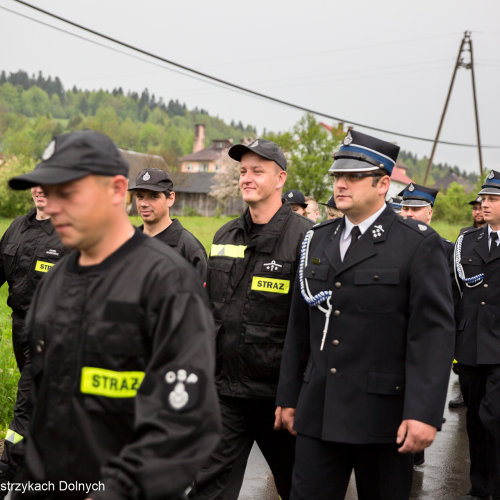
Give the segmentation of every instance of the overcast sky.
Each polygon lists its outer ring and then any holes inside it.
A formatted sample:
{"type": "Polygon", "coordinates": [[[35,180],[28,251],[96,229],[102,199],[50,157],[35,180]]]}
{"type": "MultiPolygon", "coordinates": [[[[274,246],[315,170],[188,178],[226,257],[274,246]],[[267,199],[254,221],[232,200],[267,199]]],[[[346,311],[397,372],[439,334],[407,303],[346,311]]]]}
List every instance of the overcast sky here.
{"type": "MultiPolygon", "coordinates": [[[[499,121],[500,113],[500,2],[496,0],[422,0],[410,2],[399,0],[320,1],[275,0],[244,2],[221,0],[203,1],[121,0],[32,0],[33,4],[88,27],[176,62],[275,97],[354,122],[412,135],[434,138],[464,31],[469,29],[472,34],[482,144],[500,146],[499,121]]],[[[282,131],[290,129],[303,114],[299,111],[185,76],[167,65],[156,62],[104,41],[98,42],[118,49],[121,53],[57,31],[4,10],[9,9],[94,40],[98,39],[9,0],[0,0],[0,69],[59,76],[65,86],[89,89],[121,87],[139,92],[145,88],[165,100],[178,99],[190,108],[198,106],[228,121],[232,119],[256,126],[260,134],[265,130],[282,131]]],[[[455,142],[476,143],[470,70],[460,68],[440,139],[455,142]]],[[[468,170],[480,170],[476,148],[438,145],[435,161],[447,162],[468,170]]],[[[416,141],[355,127],[362,131],[397,143],[403,148],[421,156],[430,154],[432,143],[416,141]]],[[[500,169],[500,148],[483,150],[483,162],[486,168],[500,169]]]]}

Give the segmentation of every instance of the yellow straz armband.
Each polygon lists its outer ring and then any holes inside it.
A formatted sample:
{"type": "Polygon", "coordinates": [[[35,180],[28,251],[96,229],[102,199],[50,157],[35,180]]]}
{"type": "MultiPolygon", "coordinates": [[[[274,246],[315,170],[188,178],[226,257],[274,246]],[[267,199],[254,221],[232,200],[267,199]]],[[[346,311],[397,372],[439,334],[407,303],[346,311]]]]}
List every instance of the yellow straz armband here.
{"type": "Polygon", "coordinates": [[[244,245],[220,244],[213,244],[211,248],[210,257],[219,256],[224,256],[234,258],[244,258],[244,252],[247,247],[244,245]]]}
{"type": "Polygon", "coordinates": [[[81,380],[81,391],[82,393],[115,398],[131,398],[135,397],[145,375],[145,373],[140,371],[122,372],[92,367],[82,367],[81,380]]]}
{"type": "Polygon", "coordinates": [[[252,284],[251,289],[257,291],[265,292],[286,294],[289,292],[290,282],[289,280],[262,277],[254,276],[252,280],[252,284]]]}
{"type": "Polygon", "coordinates": [[[37,260],[35,267],[35,271],[43,272],[47,272],[56,264],[37,260]]]}

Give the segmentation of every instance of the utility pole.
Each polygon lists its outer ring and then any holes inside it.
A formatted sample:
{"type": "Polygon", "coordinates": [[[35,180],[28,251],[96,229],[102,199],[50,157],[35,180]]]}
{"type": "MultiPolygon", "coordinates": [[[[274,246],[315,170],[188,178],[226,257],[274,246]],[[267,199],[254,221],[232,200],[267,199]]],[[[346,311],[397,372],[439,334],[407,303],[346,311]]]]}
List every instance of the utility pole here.
{"type": "Polygon", "coordinates": [[[435,139],[433,145],[432,151],[429,160],[424,180],[424,185],[427,185],[428,179],[434,156],[449,102],[458,68],[461,67],[471,70],[472,80],[472,85],[474,105],[475,115],[475,120],[479,161],[480,175],[483,175],[483,169],[480,136],[479,119],[477,101],[473,60],[473,55],[471,35],[470,31],[466,31],[462,40],[460,46],[453,73],[448,92],[435,139]],[[470,52],[470,62],[464,62],[462,55],[463,52],[470,52]]]}

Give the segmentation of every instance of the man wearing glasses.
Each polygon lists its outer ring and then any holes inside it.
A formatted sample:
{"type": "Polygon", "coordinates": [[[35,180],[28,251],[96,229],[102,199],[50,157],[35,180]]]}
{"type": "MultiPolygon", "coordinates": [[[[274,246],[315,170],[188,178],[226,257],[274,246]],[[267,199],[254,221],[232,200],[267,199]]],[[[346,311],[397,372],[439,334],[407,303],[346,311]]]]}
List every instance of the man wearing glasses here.
{"type": "Polygon", "coordinates": [[[395,145],[355,131],[349,131],[329,172],[334,178],[334,203],[346,216],[315,226],[305,237],[283,353],[276,403],[282,407],[282,422],[289,431],[297,434],[295,463],[291,499],[343,500],[353,468],[359,499],[402,500],[410,497],[413,454],[431,445],[441,424],[453,351],[454,328],[452,294],[446,259],[439,235],[425,224],[399,217],[384,202],[399,149],[395,145]]]}

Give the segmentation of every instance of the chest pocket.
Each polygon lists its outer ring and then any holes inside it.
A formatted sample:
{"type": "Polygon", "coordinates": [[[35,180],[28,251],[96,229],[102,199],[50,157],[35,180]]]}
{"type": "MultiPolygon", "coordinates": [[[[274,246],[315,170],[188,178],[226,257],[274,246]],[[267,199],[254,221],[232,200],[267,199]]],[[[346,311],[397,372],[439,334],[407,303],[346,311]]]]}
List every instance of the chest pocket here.
{"type": "Polygon", "coordinates": [[[234,258],[226,257],[211,257],[208,262],[207,281],[207,289],[211,302],[224,302],[230,278],[230,274],[234,263],[234,258]]]}
{"type": "Polygon", "coordinates": [[[385,287],[397,287],[400,283],[400,276],[399,269],[395,268],[367,268],[356,270],[354,274],[354,282],[356,293],[356,300],[357,306],[360,311],[376,312],[387,312],[393,310],[396,306],[394,299],[394,290],[385,287]]]}
{"type": "Polygon", "coordinates": [[[9,243],[4,246],[2,251],[4,270],[5,268],[5,273],[8,278],[13,271],[15,266],[16,256],[19,245],[19,243],[9,243]]]}

